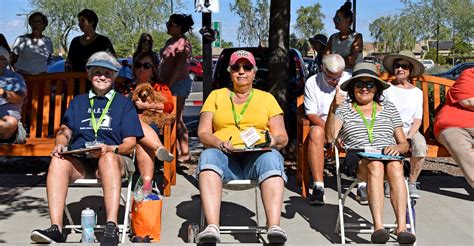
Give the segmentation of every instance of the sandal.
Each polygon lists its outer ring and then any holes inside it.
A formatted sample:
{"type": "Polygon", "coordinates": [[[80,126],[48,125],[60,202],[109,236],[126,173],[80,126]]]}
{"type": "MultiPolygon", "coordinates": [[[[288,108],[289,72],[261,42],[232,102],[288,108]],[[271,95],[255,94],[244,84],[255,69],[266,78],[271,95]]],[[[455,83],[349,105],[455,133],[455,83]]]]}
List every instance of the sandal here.
{"type": "Polygon", "coordinates": [[[375,244],[385,244],[389,239],[390,238],[390,234],[388,230],[386,229],[379,229],[372,233],[371,238],[371,242],[375,244]]]}
{"type": "Polygon", "coordinates": [[[188,161],[191,160],[191,156],[188,152],[188,154],[182,154],[178,156],[177,161],[179,163],[183,163],[188,161]]]}
{"type": "Polygon", "coordinates": [[[170,162],[174,160],[174,156],[170,153],[167,151],[165,147],[160,147],[156,150],[155,155],[159,161],[163,161],[170,162]]]}
{"type": "Polygon", "coordinates": [[[399,244],[411,244],[415,243],[416,239],[416,236],[412,233],[407,231],[403,231],[399,233],[398,232],[397,240],[399,244]]]}
{"type": "Polygon", "coordinates": [[[220,233],[219,228],[218,226],[214,224],[210,224],[201,232],[197,235],[197,243],[220,243],[220,233]]]}
{"type": "Polygon", "coordinates": [[[267,238],[269,243],[282,244],[286,242],[287,240],[287,235],[286,233],[280,226],[276,225],[272,225],[268,230],[267,234],[267,238]]]}

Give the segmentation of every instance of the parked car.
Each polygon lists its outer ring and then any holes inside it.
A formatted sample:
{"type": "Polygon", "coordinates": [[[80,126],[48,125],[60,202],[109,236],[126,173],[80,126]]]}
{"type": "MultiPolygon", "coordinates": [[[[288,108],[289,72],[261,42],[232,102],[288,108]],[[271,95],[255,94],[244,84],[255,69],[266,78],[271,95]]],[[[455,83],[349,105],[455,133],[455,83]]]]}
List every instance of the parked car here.
{"type": "Polygon", "coordinates": [[[474,62],[465,62],[457,65],[456,65],[450,69],[448,71],[436,74],[433,74],[433,76],[441,77],[453,80],[456,80],[463,71],[467,69],[472,68],[474,67],[474,62]]]}
{"type": "Polygon", "coordinates": [[[421,61],[426,70],[431,69],[433,67],[434,67],[435,64],[433,60],[429,59],[426,59],[421,61]]]}
{"type": "Polygon", "coordinates": [[[363,58],[364,63],[365,62],[372,63],[376,65],[379,73],[385,71],[384,67],[383,69],[382,60],[380,58],[373,56],[367,56],[363,58]]]}
{"type": "MultiPolygon", "coordinates": [[[[232,83],[229,72],[227,70],[231,54],[238,50],[245,50],[249,51],[254,55],[258,69],[254,82],[253,88],[268,91],[273,84],[273,81],[268,81],[268,65],[270,54],[269,48],[261,47],[241,47],[237,48],[230,48],[224,49],[221,53],[214,69],[212,87],[216,89],[225,87],[232,88],[232,83]]],[[[296,103],[296,98],[304,93],[304,87],[308,74],[304,64],[303,58],[298,50],[291,48],[289,51],[289,80],[285,81],[287,89],[286,95],[288,108],[284,109],[286,126],[290,139],[296,138],[296,114],[297,110],[296,103]]]]}
{"type": "MultiPolygon", "coordinates": [[[[133,79],[133,72],[131,67],[132,63],[132,59],[130,58],[119,58],[118,61],[122,64],[122,68],[119,70],[118,77],[125,77],[123,78],[133,79]]],[[[65,60],[60,60],[48,66],[47,73],[57,73],[64,72],[64,68],[65,60]]]]}
{"type": "Polygon", "coordinates": [[[308,73],[308,77],[313,75],[317,73],[318,73],[318,68],[319,67],[315,66],[314,59],[310,57],[303,57],[303,60],[308,73]]]}
{"type": "Polygon", "coordinates": [[[203,70],[201,62],[197,61],[199,60],[192,60],[190,61],[189,74],[190,77],[193,81],[202,80],[203,74],[203,70]]]}

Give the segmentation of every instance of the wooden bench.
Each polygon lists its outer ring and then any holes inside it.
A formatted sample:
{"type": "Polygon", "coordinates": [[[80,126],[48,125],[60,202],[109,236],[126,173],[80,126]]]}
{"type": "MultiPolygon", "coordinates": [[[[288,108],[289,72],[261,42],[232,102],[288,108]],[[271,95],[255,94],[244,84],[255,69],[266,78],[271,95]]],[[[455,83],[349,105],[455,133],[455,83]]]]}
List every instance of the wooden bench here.
{"type": "MultiPolygon", "coordinates": [[[[28,91],[28,97],[22,109],[22,122],[27,130],[27,138],[25,144],[6,144],[0,145],[0,152],[4,156],[49,156],[54,146],[56,133],[59,129],[61,120],[70,102],[74,96],[85,93],[88,87],[88,79],[86,73],[72,72],[74,73],[60,73],[44,74],[25,77],[28,91]]],[[[171,188],[176,182],[176,160],[164,163],[164,195],[169,197],[171,188]]],[[[164,146],[176,156],[176,121],[174,120],[164,125],[164,146]]],[[[118,77],[115,81],[116,86],[125,81],[126,79],[118,77]]],[[[176,106],[176,97],[174,97],[174,103],[176,106]]]]}
{"type": "MultiPolygon", "coordinates": [[[[422,125],[420,128],[421,133],[424,135],[427,142],[428,152],[428,157],[449,157],[450,155],[447,149],[436,141],[433,134],[433,126],[434,116],[444,103],[444,99],[449,89],[454,83],[456,81],[433,76],[425,75],[411,79],[411,83],[422,89],[423,93],[423,114],[422,125]]],[[[299,96],[297,99],[298,114],[297,112],[297,141],[298,145],[297,156],[297,173],[296,175],[297,185],[301,185],[302,189],[301,193],[303,197],[307,197],[310,186],[309,182],[310,178],[309,174],[310,172],[309,162],[307,157],[308,149],[308,136],[310,128],[310,122],[305,118],[304,104],[304,96],[299,96]]],[[[386,73],[379,75],[380,79],[390,82],[396,78],[386,73]]],[[[324,154],[327,156],[333,156],[332,151],[328,151],[324,154]]],[[[340,150],[340,156],[342,157],[346,156],[344,150],[340,150]]]]}

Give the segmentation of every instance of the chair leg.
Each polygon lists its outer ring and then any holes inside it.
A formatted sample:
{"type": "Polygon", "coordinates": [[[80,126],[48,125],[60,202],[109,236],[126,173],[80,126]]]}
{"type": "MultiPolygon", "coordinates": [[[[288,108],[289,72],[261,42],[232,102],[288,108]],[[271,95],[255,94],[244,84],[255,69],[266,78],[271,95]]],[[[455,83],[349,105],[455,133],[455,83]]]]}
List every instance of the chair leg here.
{"type": "Polygon", "coordinates": [[[414,234],[415,234],[415,226],[416,220],[415,222],[413,212],[414,210],[412,206],[412,203],[409,191],[408,184],[408,180],[405,180],[406,187],[407,191],[407,207],[409,218],[410,232],[414,234]]]}
{"type": "Polygon", "coordinates": [[[127,190],[127,194],[125,204],[124,219],[122,232],[121,239],[121,243],[125,243],[126,236],[128,231],[129,224],[129,220],[131,203],[131,191],[133,176],[130,176],[128,181],[127,190]]]}

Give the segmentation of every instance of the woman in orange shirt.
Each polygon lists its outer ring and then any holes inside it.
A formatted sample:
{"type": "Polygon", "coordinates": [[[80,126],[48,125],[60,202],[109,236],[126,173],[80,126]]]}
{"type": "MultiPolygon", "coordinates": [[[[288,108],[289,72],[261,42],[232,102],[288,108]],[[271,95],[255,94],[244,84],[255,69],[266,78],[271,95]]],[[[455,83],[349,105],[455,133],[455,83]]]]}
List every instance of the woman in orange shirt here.
{"type": "MultiPolygon", "coordinates": [[[[162,103],[150,103],[137,100],[134,103],[138,111],[142,110],[151,109],[164,113],[171,113],[174,107],[171,91],[166,84],[157,82],[156,78],[154,78],[155,71],[154,71],[157,66],[158,62],[155,55],[151,52],[143,52],[136,56],[133,65],[133,71],[135,80],[134,83],[127,83],[121,88],[120,92],[131,95],[136,85],[143,83],[151,83],[156,91],[160,92],[166,99],[166,101],[162,103]]],[[[144,189],[151,189],[151,180],[153,179],[154,167],[154,161],[155,157],[162,161],[172,161],[175,157],[165,149],[158,136],[160,130],[158,126],[153,123],[149,124],[145,123],[140,119],[141,125],[144,132],[144,137],[138,142],[136,150],[136,156],[138,167],[144,183],[144,189]]]]}

